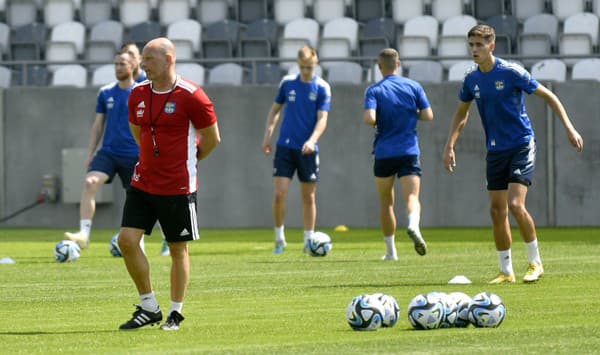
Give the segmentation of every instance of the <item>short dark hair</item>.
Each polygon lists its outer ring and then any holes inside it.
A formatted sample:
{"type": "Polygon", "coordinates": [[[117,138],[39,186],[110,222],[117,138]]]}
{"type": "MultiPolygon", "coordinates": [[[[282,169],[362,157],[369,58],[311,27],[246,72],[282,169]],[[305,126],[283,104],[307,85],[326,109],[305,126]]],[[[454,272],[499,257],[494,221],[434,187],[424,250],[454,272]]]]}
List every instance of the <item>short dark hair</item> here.
{"type": "Polygon", "coordinates": [[[398,53],[395,49],[391,48],[386,48],[381,50],[378,57],[378,63],[382,68],[383,70],[388,71],[395,71],[398,67],[398,63],[399,57],[398,53]]]}
{"type": "Polygon", "coordinates": [[[495,41],[495,32],[494,28],[488,25],[482,24],[478,24],[469,30],[468,35],[467,33],[467,38],[476,37],[482,37],[486,42],[490,43],[495,41]]]}

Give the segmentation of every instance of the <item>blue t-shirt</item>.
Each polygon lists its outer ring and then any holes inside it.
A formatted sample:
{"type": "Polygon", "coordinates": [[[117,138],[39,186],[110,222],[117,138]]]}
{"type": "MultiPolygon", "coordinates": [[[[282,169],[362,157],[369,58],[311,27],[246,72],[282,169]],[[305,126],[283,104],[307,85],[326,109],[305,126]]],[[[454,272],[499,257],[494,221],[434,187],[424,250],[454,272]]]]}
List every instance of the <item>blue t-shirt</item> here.
{"type": "Polygon", "coordinates": [[[101,149],[110,153],[121,156],[132,157],[137,157],[139,152],[138,147],[131,133],[129,125],[127,103],[132,87],[125,89],[120,88],[117,81],[100,88],[97,98],[96,112],[105,115],[105,125],[103,142],[101,149]]]}
{"type": "Polygon", "coordinates": [[[517,64],[511,63],[496,57],[493,69],[488,72],[481,72],[476,65],[467,71],[458,98],[465,103],[475,99],[481,118],[486,137],[486,147],[488,151],[503,151],[521,145],[529,143],[534,136],[530,121],[526,111],[523,92],[530,94],[536,90],[539,84],[525,69],[517,64]]]}
{"type": "Polygon", "coordinates": [[[416,128],[418,117],[418,111],[431,106],[421,85],[415,81],[395,75],[389,75],[378,82],[368,87],[365,92],[364,108],[376,110],[376,122],[377,126],[373,148],[375,157],[377,159],[420,154],[416,128]]]}
{"type": "MultiPolygon", "coordinates": [[[[309,83],[302,82],[299,74],[292,74],[284,77],[281,82],[276,96],[274,101],[279,104],[285,104],[283,111],[283,120],[280,131],[277,145],[293,149],[301,149],[303,145],[313,132],[317,119],[317,111],[329,111],[331,96],[331,92],[329,84],[321,78],[315,75],[309,83]]],[[[315,143],[315,151],[318,151],[318,147],[315,143]]]]}

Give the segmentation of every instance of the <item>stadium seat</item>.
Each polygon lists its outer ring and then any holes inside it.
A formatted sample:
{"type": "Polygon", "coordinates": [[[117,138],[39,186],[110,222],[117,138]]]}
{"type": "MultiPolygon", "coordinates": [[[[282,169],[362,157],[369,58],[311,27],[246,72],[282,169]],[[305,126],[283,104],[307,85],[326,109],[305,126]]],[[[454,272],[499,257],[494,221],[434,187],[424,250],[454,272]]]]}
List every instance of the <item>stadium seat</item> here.
{"type": "Polygon", "coordinates": [[[569,17],[575,14],[583,13],[585,9],[585,0],[551,0],[552,8],[552,13],[561,21],[565,21],[569,17]]]}
{"type": "Polygon", "coordinates": [[[242,24],[234,20],[226,20],[210,24],[204,28],[202,42],[202,51],[205,58],[229,58],[234,56],[234,53],[237,49],[242,24]]]}
{"type": "Polygon", "coordinates": [[[412,64],[408,69],[408,76],[409,78],[419,82],[426,82],[441,83],[443,78],[443,67],[439,62],[435,61],[420,61],[412,64]]]}
{"type": "Polygon", "coordinates": [[[383,18],[379,18],[373,19],[364,24],[360,33],[359,39],[366,39],[381,38],[385,39],[387,43],[392,44],[396,43],[396,29],[394,21],[390,18],[381,17],[383,18]]]}
{"type": "MultiPolygon", "coordinates": [[[[342,18],[334,19],[325,24],[320,42],[319,51],[319,55],[320,59],[335,58],[345,58],[350,57],[357,48],[357,41],[359,25],[355,20],[351,18],[344,17],[342,18]]],[[[324,68],[327,69],[332,62],[322,61],[324,68]]]]}
{"type": "Polygon", "coordinates": [[[87,83],[87,70],[83,66],[75,64],[68,65],[63,65],[59,67],[55,70],[50,83],[51,86],[66,86],[85,87],[87,83]]]}
{"type": "Polygon", "coordinates": [[[243,67],[235,63],[224,63],[216,66],[212,68],[209,72],[208,83],[214,85],[229,85],[238,86],[242,85],[244,76],[244,71],[243,67]]]}
{"type": "Polygon", "coordinates": [[[279,56],[280,60],[280,65],[282,69],[286,70],[295,65],[298,52],[299,49],[306,45],[310,45],[307,39],[301,38],[283,38],[279,40],[278,49],[279,56]]]}
{"type": "Polygon", "coordinates": [[[484,19],[489,18],[493,16],[501,16],[507,12],[504,6],[505,0],[473,0],[474,13],[474,17],[478,19],[484,19]]]}
{"type": "Polygon", "coordinates": [[[11,28],[15,29],[15,28],[33,23],[37,21],[37,16],[38,6],[35,0],[21,0],[19,1],[11,1],[7,4],[6,17],[7,23],[11,28]]]}
{"type": "Polygon", "coordinates": [[[12,80],[12,72],[9,68],[2,66],[0,66],[0,88],[8,88],[11,86],[12,80]]]}
{"type": "Polygon", "coordinates": [[[89,38],[86,45],[86,60],[111,63],[117,51],[122,46],[124,29],[122,24],[116,21],[108,20],[96,24],[91,28],[89,38]]]}
{"type": "MultiPolygon", "coordinates": [[[[52,28],[49,41],[46,44],[46,60],[50,62],[71,62],[77,60],[79,56],[83,54],[85,39],[85,28],[83,24],[74,21],[59,24],[52,28]]],[[[54,65],[50,65],[48,70],[53,71],[58,67],[54,65]]]]}
{"type": "Polygon", "coordinates": [[[463,14],[463,0],[431,0],[431,14],[441,23],[445,22],[448,19],[454,17],[459,16],[463,14]]]}
{"type": "Polygon", "coordinates": [[[10,50],[12,60],[40,60],[42,51],[45,45],[47,31],[45,25],[37,22],[22,26],[15,29],[11,38],[11,45],[10,50]]]}
{"type": "MultiPolygon", "coordinates": [[[[597,47],[598,43],[599,19],[594,13],[578,13],[568,17],[564,22],[563,30],[560,35],[559,44],[559,53],[564,56],[575,55],[587,55],[591,56],[597,47]]],[[[565,58],[566,65],[572,66],[579,59],[573,59],[565,58]]]]}
{"type": "Polygon", "coordinates": [[[195,63],[176,63],[176,73],[182,77],[188,79],[201,86],[203,86],[205,81],[205,69],[202,65],[195,63]]]}
{"type": "Polygon", "coordinates": [[[432,16],[424,15],[407,21],[404,26],[404,30],[403,35],[397,37],[397,44],[396,46],[405,66],[408,68],[412,62],[409,58],[422,57],[429,57],[432,53],[432,49],[437,48],[438,38],[438,30],[439,22],[432,16]]]}
{"type": "Polygon", "coordinates": [[[75,10],[75,4],[73,0],[45,0],[43,7],[43,16],[45,25],[49,27],[53,27],[61,23],[70,22],[74,20],[75,10]]]}
{"type": "Polygon", "coordinates": [[[592,0],[592,13],[593,13],[600,17],[600,0],[592,0]]]}
{"type": "Polygon", "coordinates": [[[538,57],[531,59],[523,58],[524,63],[528,66],[539,60],[539,58],[545,57],[553,52],[553,48],[557,47],[558,27],[558,20],[554,15],[548,14],[538,14],[527,18],[523,24],[523,28],[518,37],[518,53],[524,56],[533,56],[538,57]]]}
{"type": "Polygon", "coordinates": [[[278,63],[257,63],[256,68],[256,77],[255,83],[261,85],[278,85],[282,78],[281,73],[281,69],[278,63]]]}
{"type": "Polygon", "coordinates": [[[572,72],[572,80],[593,80],[600,81],[600,58],[588,58],[580,60],[573,65],[572,72]]]}
{"type": "Polygon", "coordinates": [[[102,86],[110,83],[116,81],[115,70],[115,64],[106,64],[98,67],[93,70],[92,74],[91,85],[94,86],[102,86]]]}
{"type": "Polygon", "coordinates": [[[556,59],[545,59],[535,63],[532,67],[531,72],[532,77],[539,81],[549,81],[564,82],[566,79],[567,68],[565,64],[562,60],[556,59]]]}
{"type": "Polygon", "coordinates": [[[101,22],[107,21],[112,19],[113,3],[112,1],[100,0],[82,0],[80,12],[81,22],[88,28],[90,28],[97,24],[101,22]]]}
{"type": "Polygon", "coordinates": [[[147,21],[138,23],[130,27],[126,33],[126,37],[125,42],[131,42],[135,43],[141,50],[147,42],[155,38],[162,36],[162,30],[160,24],[156,22],[152,21],[147,21]]]}
{"type": "Polygon", "coordinates": [[[528,18],[532,16],[544,13],[546,8],[545,5],[545,0],[512,0],[512,13],[520,22],[524,22],[528,18]]]}
{"type": "Polygon", "coordinates": [[[329,67],[327,73],[327,81],[331,84],[358,84],[362,83],[363,70],[361,65],[357,63],[353,62],[345,62],[337,62],[329,67]]]}
{"type": "Polygon", "coordinates": [[[300,18],[290,22],[285,25],[283,33],[283,38],[301,38],[306,39],[313,48],[318,48],[319,30],[319,24],[314,19],[306,18],[300,18]]]}
{"type": "Polygon", "coordinates": [[[269,57],[273,55],[273,50],[276,46],[279,33],[278,26],[274,20],[268,19],[259,19],[248,24],[246,31],[241,34],[241,38],[239,42],[239,56],[248,58],[262,57],[269,57]]]}
{"type": "Polygon", "coordinates": [[[173,23],[182,20],[190,18],[191,7],[190,0],[160,0],[158,7],[158,15],[159,23],[164,27],[168,26],[173,23]]]}
{"type": "Polygon", "coordinates": [[[477,65],[471,60],[466,60],[464,61],[459,61],[453,64],[448,70],[448,81],[452,82],[461,81],[464,79],[467,70],[477,65]]]}
{"type": "Polygon", "coordinates": [[[10,51],[10,29],[8,25],[4,23],[0,23],[0,59],[7,57],[10,51]]]}
{"type": "Polygon", "coordinates": [[[494,28],[496,33],[496,44],[494,52],[496,54],[510,54],[514,51],[513,45],[515,45],[517,41],[519,21],[514,16],[508,15],[498,15],[488,18],[485,22],[494,28]]]}
{"type": "Polygon", "coordinates": [[[314,0],[312,8],[313,8],[313,17],[319,24],[323,25],[330,21],[334,19],[339,18],[345,17],[346,13],[346,4],[345,0],[314,0]]]}
{"type": "Polygon", "coordinates": [[[391,17],[395,23],[401,25],[405,23],[409,20],[423,15],[425,14],[425,0],[392,0],[391,3],[392,13],[391,17]]]}
{"type": "Polygon", "coordinates": [[[293,21],[299,19],[304,18],[306,14],[306,9],[305,0],[273,0],[274,20],[279,24],[284,26],[293,21]]]}
{"type": "Polygon", "coordinates": [[[455,59],[444,60],[443,57],[469,57],[468,43],[466,35],[470,29],[477,24],[477,20],[473,17],[469,15],[459,15],[446,19],[442,25],[442,30],[441,35],[438,41],[437,49],[438,55],[442,58],[440,61],[444,68],[448,69],[452,65],[459,61],[455,59]]]}
{"type": "Polygon", "coordinates": [[[387,17],[385,1],[383,0],[354,0],[353,10],[354,8],[354,18],[359,22],[363,23],[375,18],[387,17]]]}
{"type": "Polygon", "coordinates": [[[237,20],[243,23],[248,24],[255,21],[268,18],[268,0],[237,0],[237,20]]]}
{"type": "Polygon", "coordinates": [[[193,19],[184,19],[172,23],[168,26],[166,35],[174,44],[176,51],[178,60],[189,60],[195,58],[200,53],[202,33],[202,27],[200,23],[193,19]]]}
{"type": "Polygon", "coordinates": [[[196,17],[203,27],[211,24],[225,20],[230,16],[228,16],[229,10],[229,4],[228,0],[198,0],[196,17]]]}
{"type": "Polygon", "coordinates": [[[119,8],[120,20],[126,28],[130,28],[134,26],[145,22],[150,21],[152,6],[149,0],[120,0],[119,3],[119,8]]]}

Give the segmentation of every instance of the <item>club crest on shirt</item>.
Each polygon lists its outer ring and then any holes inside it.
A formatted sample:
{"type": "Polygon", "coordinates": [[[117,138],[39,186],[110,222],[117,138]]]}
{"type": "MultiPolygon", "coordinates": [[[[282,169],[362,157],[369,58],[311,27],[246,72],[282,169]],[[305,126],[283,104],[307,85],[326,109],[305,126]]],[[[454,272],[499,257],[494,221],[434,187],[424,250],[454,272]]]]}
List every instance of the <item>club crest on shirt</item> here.
{"type": "Polygon", "coordinates": [[[311,101],[315,101],[317,97],[317,96],[316,92],[310,92],[309,95],[309,100],[311,101]]]}
{"type": "Polygon", "coordinates": [[[168,114],[172,114],[174,111],[175,113],[176,103],[174,102],[166,102],[164,108],[164,112],[168,114]]]}
{"type": "Polygon", "coordinates": [[[495,84],[496,90],[503,90],[504,88],[504,82],[502,81],[496,81],[495,84]]]}

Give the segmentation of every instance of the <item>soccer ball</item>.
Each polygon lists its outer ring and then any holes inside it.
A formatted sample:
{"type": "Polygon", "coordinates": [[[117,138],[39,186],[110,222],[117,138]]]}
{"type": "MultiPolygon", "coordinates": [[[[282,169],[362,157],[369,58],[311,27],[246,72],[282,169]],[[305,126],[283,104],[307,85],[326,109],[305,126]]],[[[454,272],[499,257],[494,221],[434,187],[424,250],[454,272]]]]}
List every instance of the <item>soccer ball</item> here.
{"type": "Polygon", "coordinates": [[[473,297],[470,302],[468,308],[468,320],[476,327],[498,327],[502,322],[506,314],[506,310],[502,300],[499,296],[493,293],[485,292],[481,292],[473,297]]]}
{"type": "Polygon", "coordinates": [[[451,300],[456,306],[457,315],[456,319],[454,323],[455,327],[461,327],[459,328],[467,327],[470,323],[468,317],[468,309],[471,298],[467,294],[460,292],[453,292],[448,295],[451,300]]]}
{"type": "Polygon", "coordinates": [[[326,256],[330,252],[332,248],[332,244],[331,239],[328,235],[322,232],[314,232],[310,238],[309,238],[307,247],[310,255],[313,256],[326,256]]]}
{"type": "Polygon", "coordinates": [[[116,233],[111,239],[109,243],[109,250],[112,256],[119,257],[123,256],[122,255],[121,251],[118,244],[118,239],[119,233],[116,233]]]}
{"type": "Polygon", "coordinates": [[[451,299],[449,295],[443,292],[431,292],[429,297],[438,297],[442,302],[444,306],[444,315],[440,324],[439,328],[447,328],[454,327],[457,317],[457,307],[455,302],[451,299]]]}
{"type": "Polygon", "coordinates": [[[76,261],[80,256],[80,249],[79,245],[75,242],[70,240],[62,240],[55,245],[54,252],[54,256],[56,261],[61,263],[65,262],[69,262],[76,261]]]}
{"type": "Polygon", "coordinates": [[[382,323],[382,327],[390,327],[394,326],[397,322],[399,317],[399,308],[398,304],[396,300],[393,296],[381,293],[376,293],[371,296],[378,298],[384,307],[384,315],[382,323]]]}
{"type": "Polygon", "coordinates": [[[439,328],[442,321],[443,321],[445,313],[445,307],[444,303],[439,295],[429,293],[427,294],[421,294],[414,297],[409,304],[408,309],[408,320],[415,329],[424,330],[439,328]]]}
{"type": "Polygon", "coordinates": [[[353,330],[362,331],[371,330],[375,330],[382,326],[385,312],[384,306],[378,298],[372,295],[360,295],[353,298],[346,308],[346,315],[348,323],[353,330]]]}

